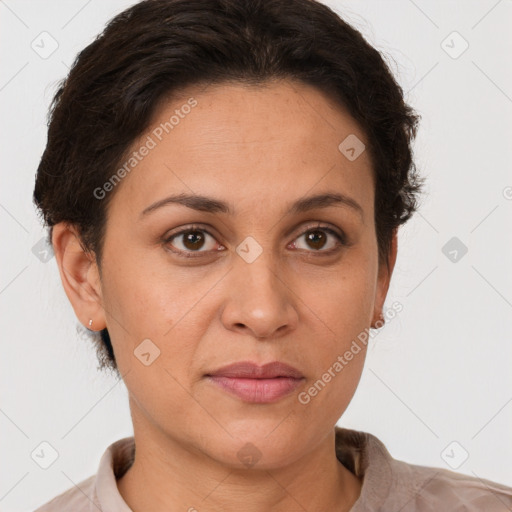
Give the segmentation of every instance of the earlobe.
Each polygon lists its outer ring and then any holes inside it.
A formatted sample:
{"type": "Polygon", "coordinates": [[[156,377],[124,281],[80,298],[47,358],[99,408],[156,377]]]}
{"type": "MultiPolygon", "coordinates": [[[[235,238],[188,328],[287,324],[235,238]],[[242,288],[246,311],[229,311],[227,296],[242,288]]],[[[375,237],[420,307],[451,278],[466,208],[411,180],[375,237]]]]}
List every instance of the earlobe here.
{"type": "Polygon", "coordinates": [[[53,226],[52,239],[53,247],[63,287],[79,321],[88,328],[90,322],[93,318],[94,330],[100,330],[106,327],[104,311],[102,304],[101,284],[98,269],[94,255],[84,250],[81,243],[76,228],[64,221],[53,226]]]}
{"type": "Polygon", "coordinates": [[[383,326],[385,322],[385,319],[383,313],[383,307],[388,291],[391,278],[396,263],[398,244],[398,228],[395,228],[392,236],[388,258],[388,264],[383,263],[379,264],[379,270],[377,288],[377,292],[371,326],[373,328],[379,328],[383,326]]]}

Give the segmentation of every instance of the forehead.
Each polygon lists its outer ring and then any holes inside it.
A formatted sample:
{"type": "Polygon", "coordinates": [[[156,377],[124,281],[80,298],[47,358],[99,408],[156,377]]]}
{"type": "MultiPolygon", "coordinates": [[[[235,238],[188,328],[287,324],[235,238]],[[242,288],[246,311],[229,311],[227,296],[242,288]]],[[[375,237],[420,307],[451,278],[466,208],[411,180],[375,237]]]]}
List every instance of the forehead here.
{"type": "Polygon", "coordinates": [[[265,82],[257,85],[231,82],[207,86],[194,86],[169,99],[162,101],[154,114],[151,125],[156,129],[175,115],[173,120],[175,124],[169,133],[164,129],[163,136],[172,134],[177,141],[185,137],[188,148],[208,142],[213,145],[227,143],[231,145],[252,145],[289,142],[282,150],[289,149],[291,144],[296,144],[296,154],[307,153],[313,157],[314,152],[309,150],[316,148],[320,151],[335,144],[351,134],[357,135],[360,140],[365,140],[365,134],[343,105],[333,100],[319,89],[295,80],[283,80],[265,82]],[[193,129],[193,133],[185,128],[178,130],[180,123],[193,129]],[[187,108],[193,101],[194,107],[187,108]],[[304,147],[304,151],[299,151],[299,147],[304,147]]]}
{"type": "Polygon", "coordinates": [[[244,202],[255,196],[264,197],[271,201],[289,193],[300,196],[317,186],[335,188],[343,193],[359,197],[360,202],[372,202],[373,192],[373,173],[368,152],[360,149],[367,145],[366,137],[357,123],[344,108],[314,87],[290,80],[281,80],[255,86],[235,83],[191,87],[161,102],[155,112],[149,127],[133,145],[128,155],[148,147],[122,182],[122,193],[133,208],[140,210],[167,192],[208,193],[213,191],[233,202],[244,202]],[[361,154],[355,159],[345,152],[347,139],[361,154]]]}

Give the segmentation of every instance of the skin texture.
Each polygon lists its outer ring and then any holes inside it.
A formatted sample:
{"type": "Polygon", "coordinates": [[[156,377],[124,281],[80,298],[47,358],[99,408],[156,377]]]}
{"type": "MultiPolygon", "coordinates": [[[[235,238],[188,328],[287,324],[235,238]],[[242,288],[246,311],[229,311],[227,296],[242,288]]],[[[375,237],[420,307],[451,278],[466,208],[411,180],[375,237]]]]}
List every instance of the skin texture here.
{"type": "Polygon", "coordinates": [[[108,327],[119,368],[128,390],[137,452],[133,467],[117,482],[121,494],[133,511],[193,510],[204,511],[348,511],[359,496],[362,482],[335,459],[334,427],[352,399],[362,374],[366,349],[362,350],[305,406],[296,397],[321,377],[361,333],[380,318],[396,257],[396,232],[392,245],[389,268],[379,264],[374,219],[374,183],[368,151],[350,162],[337,147],[351,133],[366,144],[366,136],[348,113],[315,88],[286,79],[255,87],[238,84],[191,88],[160,105],[147,132],[132,146],[136,151],[152,132],[192,97],[198,102],[117,186],[109,208],[101,275],[93,257],[81,249],[73,227],[62,223],[54,227],[53,242],[64,288],[80,321],[96,330],[108,327]],[[233,362],[249,360],[261,364],[277,360],[296,367],[306,377],[301,388],[273,404],[248,404],[207,381],[205,374],[233,362]],[[141,216],[143,210],[157,201],[177,193],[206,195],[227,202],[234,214],[203,212],[172,203],[141,216]],[[301,213],[287,214],[291,202],[324,192],[345,194],[359,203],[363,212],[338,204],[301,213]],[[255,239],[263,252],[250,264],[235,251],[248,235],[255,239]],[[182,235],[165,242],[169,236],[192,225],[206,230],[204,244],[190,245],[182,235]],[[161,353],[148,367],[133,352],[148,337],[161,353]],[[308,241],[305,233],[319,224],[345,234],[349,246],[341,246],[336,236],[321,230],[319,242],[308,241]],[[247,443],[252,443],[262,455],[252,467],[243,466],[236,453],[247,443]],[[193,252],[196,257],[184,258],[170,249],[193,252]]]}

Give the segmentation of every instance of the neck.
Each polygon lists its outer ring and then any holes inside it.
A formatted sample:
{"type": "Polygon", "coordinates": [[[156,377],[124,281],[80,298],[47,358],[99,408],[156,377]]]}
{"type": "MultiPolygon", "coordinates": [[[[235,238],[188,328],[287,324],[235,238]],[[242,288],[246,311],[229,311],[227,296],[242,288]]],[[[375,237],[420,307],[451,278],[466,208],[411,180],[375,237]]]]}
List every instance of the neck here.
{"type": "Polygon", "coordinates": [[[133,512],[148,510],[155,512],[178,510],[193,512],[232,512],[242,510],[249,512],[273,511],[278,512],[302,511],[319,512],[325,510],[340,512],[349,512],[360,494],[362,479],[355,476],[337,460],[335,452],[335,434],[334,429],[322,440],[314,451],[286,466],[270,469],[259,469],[255,466],[247,469],[228,467],[196,449],[161,432],[137,429],[134,422],[134,433],[136,444],[135,461],[128,471],[117,481],[119,492],[133,512]]]}

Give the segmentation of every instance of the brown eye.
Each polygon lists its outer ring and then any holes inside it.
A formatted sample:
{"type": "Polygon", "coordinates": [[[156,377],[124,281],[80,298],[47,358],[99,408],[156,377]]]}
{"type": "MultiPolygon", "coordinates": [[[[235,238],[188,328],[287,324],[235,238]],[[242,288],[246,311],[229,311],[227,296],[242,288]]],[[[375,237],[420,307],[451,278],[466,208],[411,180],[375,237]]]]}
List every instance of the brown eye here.
{"type": "Polygon", "coordinates": [[[183,230],[168,237],[165,242],[173,252],[186,257],[195,256],[194,252],[199,256],[205,253],[217,250],[221,250],[223,247],[218,244],[213,236],[203,229],[193,228],[189,228],[183,230]],[[216,245],[220,246],[216,249],[216,245]]]}
{"type": "Polygon", "coordinates": [[[293,244],[295,248],[309,250],[312,252],[329,252],[333,251],[340,246],[346,245],[344,237],[332,229],[323,227],[319,228],[310,229],[305,232],[296,239],[293,244]],[[306,241],[303,243],[298,243],[302,239],[306,241]]]}
{"type": "Polygon", "coordinates": [[[190,231],[183,235],[183,244],[187,249],[192,250],[197,250],[201,248],[204,244],[205,238],[201,231],[194,230],[196,231],[190,231]]]}
{"type": "Polygon", "coordinates": [[[323,248],[327,242],[327,237],[325,233],[319,230],[309,232],[305,235],[308,244],[313,248],[318,250],[323,248]]]}

